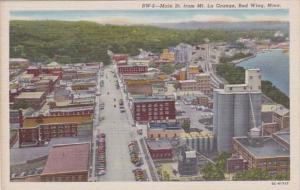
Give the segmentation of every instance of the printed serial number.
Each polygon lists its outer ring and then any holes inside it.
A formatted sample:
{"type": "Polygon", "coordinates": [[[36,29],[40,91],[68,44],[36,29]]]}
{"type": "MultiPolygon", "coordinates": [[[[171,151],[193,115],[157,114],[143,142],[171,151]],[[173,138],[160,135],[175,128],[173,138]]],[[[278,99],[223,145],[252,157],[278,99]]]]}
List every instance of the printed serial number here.
{"type": "Polygon", "coordinates": [[[286,181],[278,181],[276,182],[272,182],[272,185],[287,185],[290,183],[286,181]]]}

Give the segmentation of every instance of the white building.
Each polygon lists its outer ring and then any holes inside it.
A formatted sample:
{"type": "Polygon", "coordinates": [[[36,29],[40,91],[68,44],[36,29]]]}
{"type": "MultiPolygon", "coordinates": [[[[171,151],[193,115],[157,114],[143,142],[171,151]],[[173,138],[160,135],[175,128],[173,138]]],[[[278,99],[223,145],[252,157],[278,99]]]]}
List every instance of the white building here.
{"type": "Polygon", "coordinates": [[[178,63],[187,63],[191,62],[192,58],[193,47],[191,45],[183,43],[180,43],[180,44],[176,46],[175,51],[175,62],[178,63]]]}

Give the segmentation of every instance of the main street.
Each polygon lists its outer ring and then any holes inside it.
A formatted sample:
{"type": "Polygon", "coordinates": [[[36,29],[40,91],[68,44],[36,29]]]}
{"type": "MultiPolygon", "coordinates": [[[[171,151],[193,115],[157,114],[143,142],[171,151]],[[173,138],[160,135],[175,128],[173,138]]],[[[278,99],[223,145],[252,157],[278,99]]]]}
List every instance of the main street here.
{"type": "Polygon", "coordinates": [[[97,177],[97,181],[135,181],[134,176],[132,171],[134,167],[130,160],[128,149],[128,144],[133,138],[133,133],[125,113],[121,113],[119,109],[118,101],[121,97],[121,93],[115,86],[115,79],[112,72],[112,66],[108,66],[104,68],[104,74],[102,78],[104,82],[104,86],[103,86],[101,91],[100,102],[105,104],[104,109],[100,111],[101,117],[104,118],[96,128],[97,130],[106,135],[106,174],[102,176],[97,177]]]}
{"type": "Polygon", "coordinates": [[[134,127],[132,133],[135,137],[134,137],[137,142],[140,151],[140,155],[144,162],[143,166],[141,168],[145,170],[147,174],[149,182],[150,181],[159,181],[159,178],[155,168],[154,162],[153,161],[148,150],[147,149],[145,143],[146,145],[145,138],[143,138],[147,135],[146,132],[145,126],[141,125],[136,125],[132,117],[129,107],[128,99],[125,93],[124,92],[124,86],[121,81],[118,75],[117,74],[117,79],[119,84],[122,97],[124,101],[124,105],[126,112],[128,121],[129,121],[131,125],[135,125],[136,127],[134,127]],[[137,135],[137,132],[135,128],[140,129],[141,129],[144,131],[142,135],[137,135]]]}
{"type": "Polygon", "coordinates": [[[93,142],[94,146],[92,150],[93,151],[92,168],[92,174],[91,181],[136,181],[132,170],[136,168],[131,162],[128,147],[130,141],[136,140],[139,147],[141,157],[143,161],[143,165],[138,168],[145,169],[149,181],[158,181],[159,179],[155,170],[155,167],[151,157],[146,149],[144,135],[137,135],[137,127],[131,127],[134,123],[129,107],[127,98],[123,90],[123,86],[118,77],[114,77],[115,70],[113,65],[103,67],[102,72],[104,76],[100,77],[100,71],[98,77],[97,92],[101,92],[101,96],[96,96],[95,103],[96,105],[95,110],[94,121],[93,142]],[[100,133],[104,133],[106,136],[106,174],[101,176],[97,176],[97,165],[96,136],[100,133]],[[126,112],[121,113],[119,107],[119,99],[123,99],[126,112]],[[115,83],[119,83],[121,89],[117,89],[115,83]],[[102,79],[104,81],[100,91],[100,85],[102,79]],[[103,110],[100,110],[101,104],[105,105],[103,110]]]}

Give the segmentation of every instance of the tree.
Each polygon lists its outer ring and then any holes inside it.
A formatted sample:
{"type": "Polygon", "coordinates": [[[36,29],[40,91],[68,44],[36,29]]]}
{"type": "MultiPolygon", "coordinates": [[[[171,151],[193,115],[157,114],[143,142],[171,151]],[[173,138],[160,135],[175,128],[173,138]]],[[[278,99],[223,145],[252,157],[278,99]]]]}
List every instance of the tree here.
{"type": "Polygon", "coordinates": [[[260,30],[230,31],[230,32],[218,29],[210,30],[201,29],[197,30],[183,30],[162,28],[150,26],[126,26],[102,25],[94,22],[82,21],[75,22],[47,20],[37,21],[14,20],[10,22],[10,57],[23,57],[30,60],[39,61],[41,56],[47,56],[42,60],[52,59],[55,55],[71,57],[71,63],[86,62],[97,62],[102,61],[105,65],[110,63],[106,51],[110,50],[116,53],[126,53],[132,55],[138,55],[138,49],[142,49],[156,53],[161,52],[164,48],[177,45],[178,43],[183,42],[193,45],[203,43],[205,38],[209,38],[211,42],[229,42],[236,41],[238,38],[246,36],[250,38],[256,38],[260,39],[271,38],[276,31],[268,30],[260,30]]]}
{"type": "Polygon", "coordinates": [[[290,175],[288,171],[288,173],[278,173],[275,175],[269,175],[268,171],[258,168],[253,168],[255,169],[250,169],[246,171],[237,173],[233,178],[233,180],[237,181],[241,181],[258,180],[288,180],[290,179],[290,175]]]}
{"type": "Polygon", "coordinates": [[[52,108],[56,107],[56,102],[54,101],[52,101],[48,103],[48,105],[51,109],[52,108]]]}
{"type": "Polygon", "coordinates": [[[160,66],[160,70],[165,73],[167,74],[171,74],[175,71],[175,67],[173,65],[169,64],[164,64],[160,66]]]}
{"type": "Polygon", "coordinates": [[[185,132],[189,132],[190,130],[190,122],[188,121],[183,121],[182,127],[185,132]]]}
{"type": "Polygon", "coordinates": [[[216,162],[216,167],[217,167],[224,172],[225,172],[225,171],[227,167],[227,159],[230,158],[231,154],[232,153],[223,152],[220,154],[219,155],[216,162]]]}
{"type": "Polygon", "coordinates": [[[202,170],[203,174],[203,177],[205,180],[214,181],[224,180],[225,178],[225,176],[222,170],[214,165],[210,163],[211,164],[207,164],[202,170]]]}
{"type": "MultiPolygon", "coordinates": [[[[218,64],[216,70],[217,70],[217,74],[226,80],[231,84],[240,84],[244,83],[245,79],[245,70],[244,68],[233,65],[233,64],[226,63],[224,64],[218,64]]],[[[287,96],[269,81],[262,81],[262,91],[266,96],[270,98],[275,102],[280,104],[288,108],[289,108],[290,103],[289,102],[289,97],[287,96]]]]}
{"type": "Polygon", "coordinates": [[[277,180],[290,180],[290,173],[288,172],[286,173],[279,173],[274,177],[276,181],[277,180]]]}
{"type": "Polygon", "coordinates": [[[170,175],[167,171],[163,171],[163,180],[166,181],[170,181],[170,175]]]}
{"type": "Polygon", "coordinates": [[[179,82],[175,82],[173,85],[173,86],[176,90],[180,88],[180,83],[179,82]]]}
{"type": "Polygon", "coordinates": [[[149,67],[152,68],[156,68],[157,66],[155,63],[151,62],[150,64],[149,62],[149,67]]]}
{"type": "Polygon", "coordinates": [[[251,169],[246,171],[237,173],[233,178],[233,180],[237,181],[241,181],[256,180],[270,180],[272,179],[272,175],[271,177],[266,170],[261,170],[263,169],[254,168],[256,169],[251,169]]]}

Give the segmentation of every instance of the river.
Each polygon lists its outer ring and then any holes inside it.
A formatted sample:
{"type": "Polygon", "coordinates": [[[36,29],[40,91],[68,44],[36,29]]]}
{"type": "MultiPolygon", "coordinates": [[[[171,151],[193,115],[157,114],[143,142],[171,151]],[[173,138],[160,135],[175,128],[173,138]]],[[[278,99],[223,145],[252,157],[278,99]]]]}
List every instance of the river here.
{"type": "Polygon", "coordinates": [[[278,50],[271,50],[264,53],[260,53],[256,55],[256,57],[243,61],[238,64],[237,65],[242,67],[246,69],[249,68],[259,68],[261,71],[262,75],[262,79],[270,81],[279,89],[285,94],[289,97],[289,58],[287,54],[286,54],[281,50],[276,49],[278,50]]]}

